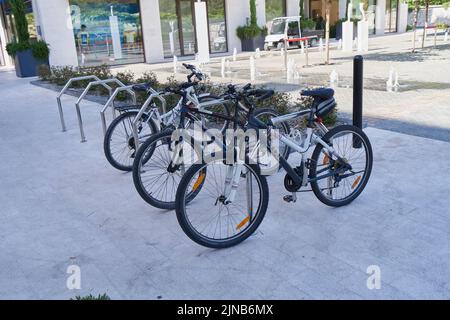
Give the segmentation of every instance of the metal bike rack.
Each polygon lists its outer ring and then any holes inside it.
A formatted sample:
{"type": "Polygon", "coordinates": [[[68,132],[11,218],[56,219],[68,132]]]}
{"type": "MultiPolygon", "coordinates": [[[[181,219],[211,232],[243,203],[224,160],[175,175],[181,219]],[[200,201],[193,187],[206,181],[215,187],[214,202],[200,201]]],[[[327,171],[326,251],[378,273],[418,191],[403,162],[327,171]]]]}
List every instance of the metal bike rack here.
{"type": "Polygon", "coordinates": [[[136,150],[139,148],[139,143],[138,128],[137,126],[142,116],[147,110],[149,106],[153,100],[155,98],[161,101],[162,105],[162,111],[164,115],[166,112],[166,101],[163,97],[164,94],[159,93],[155,90],[151,88],[147,91],[151,93],[147,99],[142,106],[132,123],[132,128],[135,146],[136,150]]]}
{"type": "MultiPolygon", "coordinates": [[[[115,78],[110,78],[112,79],[101,80],[90,82],[81,95],[75,104],[78,120],[80,130],[81,140],[82,143],[87,141],[86,140],[83,125],[82,116],[81,118],[80,104],[81,102],[85,97],[89,91],[93,86],[100,85],[104,86],[108,83],[115,83],[121,87],[125,87],[125,86],[122,82],[115,78]]],[[[132,97],[133,97],[133,101],[136,101],[136,97],[135,92],[130,89],[124,90],[128,92],[129,92],[132,97]]],[[[110,92],[110,97],[112,94],[110,90],[110,92]]]]}
{"type": "Polygon", "coordinates": [[[101,115],[102,126],[104,135],[106,134],[107,127],[106,122],[106,118],[105,113],[108,107],[111,107],[112,109],[113,114],[113,118],[115,118],[115,112],[114,101],[119,93],[124,91],[128,92],[132,96],[133,102],[133,104],[136,104],[136,96],[134,92],[135,91],[132,91],[134,85],[129,85],[131,86],[126,86],[120,87],[116,89],[115,90],[106,103],[100,113],[101,115]],[[130,89],[131,91],[133,94],[130,93],[130,89]]]}
{"type": "MultiPolygon", "coordinates": [[[[69,89],[72,84],[72,83],[85,80],[91,80],[100,81],[99,77],[92,75],[88,75],[90,76],[84,76],[71,78],[66,84],[58,95],[56,99],[57,99],[58,108],[59,112],[62,130],[64,132],[67,130],[64,118],[64,115],[62,107],[61,98],[64,93],[69,89]]],[[[112,88],[106,84],[102,85],[108,90],[110,95],[111,95],[112,88]]]]}

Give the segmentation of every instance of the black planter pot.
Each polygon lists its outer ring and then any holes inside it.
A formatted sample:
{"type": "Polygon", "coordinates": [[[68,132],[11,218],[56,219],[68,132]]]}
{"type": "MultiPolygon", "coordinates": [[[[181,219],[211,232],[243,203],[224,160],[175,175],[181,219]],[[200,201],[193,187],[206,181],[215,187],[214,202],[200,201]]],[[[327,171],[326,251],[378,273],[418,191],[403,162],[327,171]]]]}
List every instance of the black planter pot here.
{"type": "Polygon", "coordinates": [[[338,23],[336,26],[336,34],[335,39],[338,40],[342,39],[342,23],[338,23]]]}
{"type": "Polygon", "coordinates": [[[265,49],[264,48],[264,43],[265,37],[261,36],[259,36],[254,38],[248,39],[241,39],[241,43],[242,51],[254,51],[258,48],[261,50],[265,49]]]}
{"type": "Polygon", "coordinates": [[[33,77],[38,75],[38,67],[43,64],[48,65],[48,61],[37,59],[33,56],[31,48],[27,50],[19,52],[17,52],[15,56],[15,68],[17,77],[33,77]]]}

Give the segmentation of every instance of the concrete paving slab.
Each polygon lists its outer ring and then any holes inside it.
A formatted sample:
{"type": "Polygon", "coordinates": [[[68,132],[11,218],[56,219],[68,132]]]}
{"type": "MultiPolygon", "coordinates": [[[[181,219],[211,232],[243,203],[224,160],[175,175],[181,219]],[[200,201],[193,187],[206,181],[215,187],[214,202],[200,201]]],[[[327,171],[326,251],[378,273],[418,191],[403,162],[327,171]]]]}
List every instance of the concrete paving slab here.
{"type": "Polygon", "coordinates": [[[175,299],[277,299],[286,298],[299,299],[342,298],[361,299],[448,298],[450,294],[449,235],[446,226],[450,224],[449,209],[449,143],[372,128],[365,129],[373,145],[375,159],[372,177],[364,193],[349,206],[337,209],[325,207],[311,193],[301,194],[297,203],[289,204],[281,201],[286,192],[282,188],[283,172],[268,178],[271,192],[269,210],[258,232],[238,247],[217,251],[201,247],[190,241],[179,228],[174,213],[155,209],[147,205],[135,191],[130,174],[118,172],[109,166],[103,155],[99,105],[87,102],[82,109],[88,142],[80,144],[73,106],[74,98],[66,98],[69,132],[60,132],[54,92],[30,85],[27,80],[18,80],[11,74],[3,72],[0,76],[0,156],[3,162],[0,171],[0,298],[65,299],[79,295],[108,293],[112,298],[175,299]],[[66,289],[67,266],[77,264],[81,269],[81,290],[66,289]],[[379,265],[382,285],[380,290],[369,290],[366,285],[369,265],[379,265]]]}

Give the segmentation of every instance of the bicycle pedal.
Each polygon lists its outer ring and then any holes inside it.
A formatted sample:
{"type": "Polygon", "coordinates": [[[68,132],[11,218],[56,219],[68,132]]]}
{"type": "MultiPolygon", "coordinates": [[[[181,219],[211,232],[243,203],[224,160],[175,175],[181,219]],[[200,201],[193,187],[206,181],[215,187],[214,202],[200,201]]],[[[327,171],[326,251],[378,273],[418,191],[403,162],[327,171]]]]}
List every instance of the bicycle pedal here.
{"type": "Polygon", "coordinates": [[[294,202],[296,202],[296,198],[295,200],[294,196],[290,195],[287,195],[283,197],[283,199],[284,201],[289,203],[294,202]]]}

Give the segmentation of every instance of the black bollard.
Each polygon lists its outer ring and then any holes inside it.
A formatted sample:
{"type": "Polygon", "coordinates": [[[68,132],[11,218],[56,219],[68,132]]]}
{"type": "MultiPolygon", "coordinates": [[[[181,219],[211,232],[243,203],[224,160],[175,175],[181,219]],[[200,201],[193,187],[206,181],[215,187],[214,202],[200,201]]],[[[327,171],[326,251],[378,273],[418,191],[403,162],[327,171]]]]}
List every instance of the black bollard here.
{"type": "MultiPolygon", "coordinates": [[[[362,129],[362,124],[363,102],[363,58],[361,55],[357,55],[354,57],[353,72],[353,125],[361,129],[362,129]]],[[[354,136],[353,147],[356,148],[361,148],[361,139],[356,140],[354,136]]]]}

